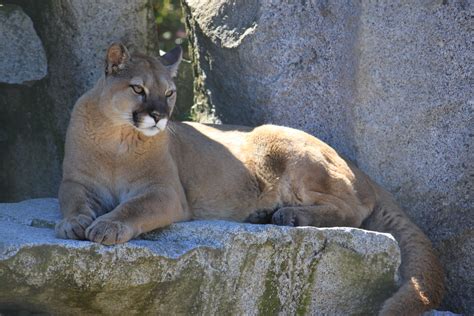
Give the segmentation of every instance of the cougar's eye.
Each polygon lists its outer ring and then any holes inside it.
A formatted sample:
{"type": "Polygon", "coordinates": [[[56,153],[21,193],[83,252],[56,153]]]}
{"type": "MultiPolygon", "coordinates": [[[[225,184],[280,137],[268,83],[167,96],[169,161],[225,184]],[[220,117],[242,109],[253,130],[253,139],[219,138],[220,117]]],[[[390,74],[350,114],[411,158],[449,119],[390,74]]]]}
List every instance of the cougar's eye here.
{"type": "Polygon", "coordinates": [[[168,90],[165,94],[165,95],[167,98],[171,97],[174,93],[174,91],[172,90],[168,90]]]}
{"type": "Polygon", "coordinates": [[[139,85],[130,85],[130,86],[136,94],[144,94],[144,92],[145,92],[143,87],[139,85]]]}

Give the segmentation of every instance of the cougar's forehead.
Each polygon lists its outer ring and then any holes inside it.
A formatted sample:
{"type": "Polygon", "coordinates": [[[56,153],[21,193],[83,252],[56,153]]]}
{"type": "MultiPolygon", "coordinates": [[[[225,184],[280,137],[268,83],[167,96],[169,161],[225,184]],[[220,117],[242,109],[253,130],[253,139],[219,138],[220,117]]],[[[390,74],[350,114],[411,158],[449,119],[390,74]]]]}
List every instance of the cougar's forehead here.
{"type": "Polygon", "coordinates": [[[137,56],[134,59],[133,71],[131,68],[131,84],[144,85],[155,88],[162,89],[167,89],[170,85],[174,85],[170,75],[168,71],[164,65],[162,65],[160,61],[152,57],[146,56],[137,56]]]}
{"type": "Polygon", "coordinates": [[[145,82],[143,77],[141,76],[137,76],[133,77],[130,81],[130,84],[135,85],[144,85],[145,82]]]}

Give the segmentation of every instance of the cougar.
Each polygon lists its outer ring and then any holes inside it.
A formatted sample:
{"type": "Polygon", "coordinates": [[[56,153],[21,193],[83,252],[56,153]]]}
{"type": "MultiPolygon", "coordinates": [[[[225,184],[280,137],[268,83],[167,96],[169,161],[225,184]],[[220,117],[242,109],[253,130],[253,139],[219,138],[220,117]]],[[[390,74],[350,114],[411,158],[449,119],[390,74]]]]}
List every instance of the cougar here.
{"type": "Polygon", "coordinates": [[[130,54],[122,43],[114,43],[107,49],[104,73],[95,86],[78,100],[73,110],[66,138],[63,177],[59,193],[60,208],[64,218],[56,227],[57,236],[62,238],[83,239],[108,245],[123,243],[146,232],[180,221],[207,219],[222,219],[243,222],[295,226],[331,227],[336,226],[358,227],[392,234],[400,245],[402,258],[401,273],[403,283],[396,293],[383,304],[380,315],[417,315],[439,305],[444,292],[443,271],[429,240],[397,205],[392,196],[351,163],[340,156],[328,145],[307,133],[291,128],[269,125],[250,127],[223,125],[206,125],[197,123],[169,121],[176,99],[176,87],[174,81],[182,55],[181,47],[177,47],[159,58],[136,53],[130,54]]]}

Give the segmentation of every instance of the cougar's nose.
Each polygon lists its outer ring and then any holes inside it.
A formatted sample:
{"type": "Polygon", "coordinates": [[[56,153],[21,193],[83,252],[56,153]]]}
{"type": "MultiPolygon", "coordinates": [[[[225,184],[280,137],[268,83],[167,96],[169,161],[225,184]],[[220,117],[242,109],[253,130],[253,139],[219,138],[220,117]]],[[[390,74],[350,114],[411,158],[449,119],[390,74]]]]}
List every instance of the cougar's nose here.
{"type": "Polygon", "coordinates": [[[149,113],[149,115],[154,119],[155,123],[158,123],[159,120],[165,117],[165,115],[161,113],[159,113],[159,112],[155,110],[149,113]]]}

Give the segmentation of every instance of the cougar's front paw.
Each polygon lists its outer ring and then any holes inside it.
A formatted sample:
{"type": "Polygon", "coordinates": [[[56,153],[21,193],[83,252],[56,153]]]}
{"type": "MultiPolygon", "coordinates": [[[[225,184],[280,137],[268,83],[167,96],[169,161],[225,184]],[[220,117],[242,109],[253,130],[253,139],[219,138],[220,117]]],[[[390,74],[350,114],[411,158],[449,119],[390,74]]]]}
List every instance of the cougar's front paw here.
{"type": "Polygon", "coordinates": [[[55,227],[56,236],[60,238],[67,239],[77,239],[82,240],[86,239],[85,235],[85,231],[91,224],[94,220],[92,217],[81,214],[73,217],[65,218],[58,223],[55,227]]]}
{"type": "Polygon", "coordinates": [[[91,241],[107,245],[117,244],[126,242],[133,238],[133,229],[127,225],[121,222],[104,219],[99,219],[95,220],[86,230],[85,234],[87,239],[91,241]]]}

